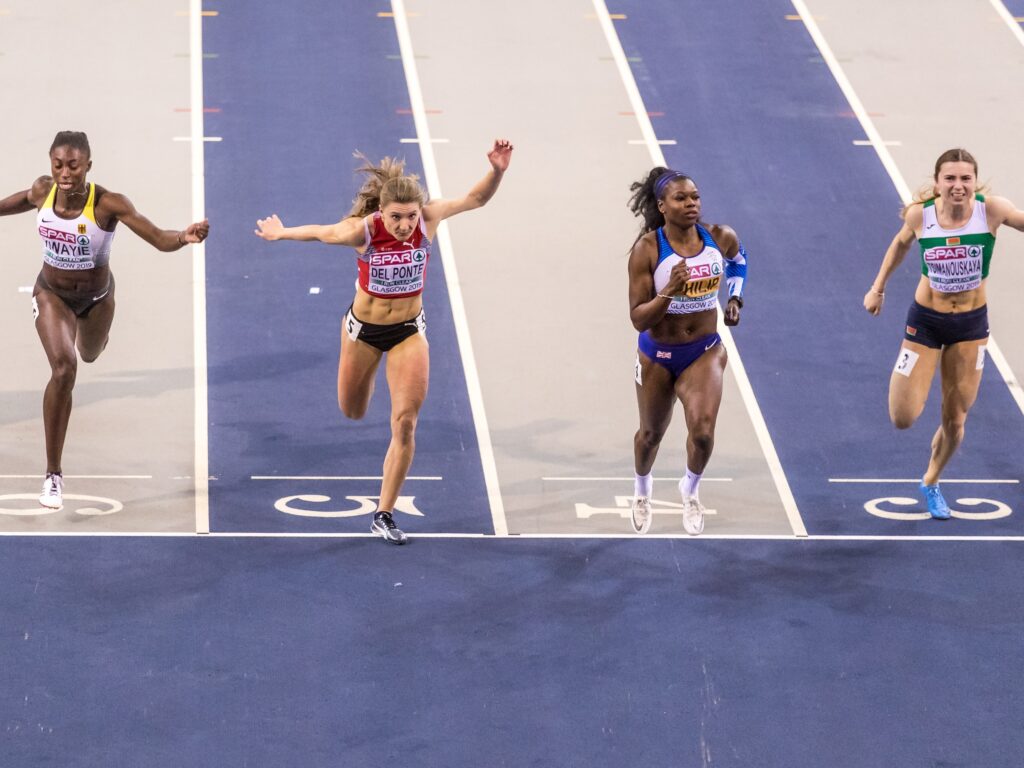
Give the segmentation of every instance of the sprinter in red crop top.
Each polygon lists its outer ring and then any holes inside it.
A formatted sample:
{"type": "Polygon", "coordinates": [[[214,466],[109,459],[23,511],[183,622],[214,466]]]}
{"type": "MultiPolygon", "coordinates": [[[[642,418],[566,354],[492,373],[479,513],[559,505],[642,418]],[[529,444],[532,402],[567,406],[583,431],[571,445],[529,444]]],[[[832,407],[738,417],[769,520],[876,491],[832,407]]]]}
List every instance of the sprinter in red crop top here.
{"type": "Polygon", "coordinates": [[[404,162],[386,157],[376,166],[357,154],[367,163],[358,170],[367,176],[349,215],[336,224],[285,227],[277,215],[258,220],[255,234],[265,240],[316,240],[355,248],[360,265],[355,297],[343,320],[338,375],[338,404],[345,417],[360,420],[368,409],[380,360],[387,353],[387,377],[392,403],[392,434],[384,465],[380,502],[370,530],[392,543],[403,544],[407,538],[392,519],[392,511],[414,456],[416,422],[427,392],[429,361],[421,296],[432,242],[440,222],[459,213],[482,207],[491,199],[508,167],[513,148],[509,141],[498,139],[487,155],[491,169],[463,198],[427,200],[415,176],[404,174],[404,162]]]}

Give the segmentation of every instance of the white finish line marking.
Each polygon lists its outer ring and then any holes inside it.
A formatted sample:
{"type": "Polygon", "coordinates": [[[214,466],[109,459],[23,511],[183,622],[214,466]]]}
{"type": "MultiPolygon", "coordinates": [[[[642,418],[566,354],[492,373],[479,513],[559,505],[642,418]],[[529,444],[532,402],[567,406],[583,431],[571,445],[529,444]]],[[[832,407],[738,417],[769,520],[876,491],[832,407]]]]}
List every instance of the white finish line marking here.
{"type": "MultiPolygon", "coordinates": [[[[633,534],[553,534],[533,533],[497,535],[477,533],[411,533],[410,538],[444,540],[472,539],[488,541],[529,540],[631,540],[637,542],[666,539],[698,543],[703,540],[770,541],[796,542],[802,546],[808,541],[917,542],[1024,542],[1024,536],[924,536],[848,535],[809,535],[797,537],[789,534],[702,534],[694,537],[686,534],[648,534],[641,536],[633,534]]],[[[380,538],[377,534],[350,532],[324,533],[254,532],[210,532],[201,536],[192,531],[183,532],[41,531],[37,532],[19,531],[0,531],[0,537],[123,537],[146,538],[193,538],[205,540],[218,538],[319,539],[347,539],[380,538]]]]}
{"type": "MultiPolygon", "coordinates": [[[[829,478],[828,482],[834,483],[921,483],[921,478],[829,478]]],[[[941,479],[940,484],[964,483],[987,484],[1019,484],[1021,480],[1015,479],[941,479]]]]}
{"type": "MultiPolygon", "coordinates": [[[[546,481],[587,482],[630,482],[634,481],[635,477],[542,477],[541,480],[546,481]]],[[[700,482],[732,482],[734,478],[703,477],[700,482]]],[[[679,478],[666,477],[661,478],[653,478],[653,482],[670,482],[677,483],[679,478]]]]}
{"type": "Polygon", "coordinates": [[[179,142],[194,142],[198,143],[205,142],[220,142],[224,139],[221,137],[205,137],[197,138],[190,136],[184,137],[173,137],[172,141],[179,142]]]}
{"type": "MultiPolygon", "coordinates": [[[[366,480],[374,480],[379,481],[384,480],[382,476],[255,476],[250,476],[250,480],[292,480],[343,481],[366,480]]],[[[438,481],[444,478],[440,476],[408,476],[405,481],[438,481]]]]}
{"type": "MultiPolygon", "coordinates": [[[[132,480],[153,479],[152,475],[69,475],[63,475],[64,479],[83,479],[122,480],[132,480]]],[[[44,475],[38,473],[34,474],[6,474],[0,475],[0,479],[44,479],[44,475]]]]}

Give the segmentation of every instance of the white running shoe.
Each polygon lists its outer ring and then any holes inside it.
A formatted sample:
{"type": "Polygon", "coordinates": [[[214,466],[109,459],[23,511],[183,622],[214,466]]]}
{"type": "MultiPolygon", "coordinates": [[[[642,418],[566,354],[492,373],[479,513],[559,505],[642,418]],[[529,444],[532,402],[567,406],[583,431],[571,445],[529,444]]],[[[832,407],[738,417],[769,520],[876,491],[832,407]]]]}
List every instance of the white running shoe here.
{"type": "Polygon", "coordinates": [[[634,497],[631,507],[631,519],[634,531],[639,534],[646,534],[650,529],[652,521],[652,515],[650,499],[644,496],[634,497]]]}
{"type": "Polygon", "coordinates": [[[60,510],[63,506],[62,494],[63,490],[63,479],[61,474],[52,474],[48,473],[44,482],[42,492],[39,498],[39,503],[43,506],[55,510],[60,510]]]}
{"type": "Polygon", "coordinates": [[[683,502],[683,526],[685,531],[691,535],[698,535],[702,533],[704,528],[704,517],[705,509],[697,497],[684,497],[683,502]]]}

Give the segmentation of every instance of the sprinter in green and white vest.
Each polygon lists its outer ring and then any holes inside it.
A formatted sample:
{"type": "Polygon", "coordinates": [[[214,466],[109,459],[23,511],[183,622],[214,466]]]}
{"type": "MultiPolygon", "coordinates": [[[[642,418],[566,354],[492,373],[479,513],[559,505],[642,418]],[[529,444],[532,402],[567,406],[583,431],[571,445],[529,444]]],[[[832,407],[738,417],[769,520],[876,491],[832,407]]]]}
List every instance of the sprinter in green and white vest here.
{"type": "Polygon", "coordinates": [[[939,488],[940,474],[962,441],[966,417],[978,394],[989,332],[986,299],[986,283],[998,228],[1004,224],[1024,232],[1024,212],[1004,198],[982,195],[977,187],[978,163],[968,151],[959,148],[946,151],[936,160],[933,184],[903,211],[904,224],[890,244],[878,273],[862,304],[872,316],[881,313],[886,283],[917,238],[921,254],[921,275],[907,319],[904,337],[890,382],[889,407],[891,421],[899,429],[909,428],[922,413],[937,366],[942,368],[942,421],[932,441],[931,456],[920,487],[932,518],[948,519],[952,514],[939,488]]]}

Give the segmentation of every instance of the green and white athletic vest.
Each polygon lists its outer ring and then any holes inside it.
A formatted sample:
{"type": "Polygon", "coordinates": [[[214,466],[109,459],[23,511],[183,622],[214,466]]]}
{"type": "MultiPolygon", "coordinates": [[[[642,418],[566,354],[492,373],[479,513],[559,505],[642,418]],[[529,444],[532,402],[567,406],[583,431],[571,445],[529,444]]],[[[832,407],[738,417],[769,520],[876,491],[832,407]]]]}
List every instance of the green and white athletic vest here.
{"type": "Polygon", "coordinates": [[[934,199],[926,201],[923,206],[923,218],[921,234],[919,238],[922,261],[922,274],[928,278],[932,289],[944,293],[953,293],[977,289],[988,275],[995,242],[995,238],[988,229],[984,195],[976,194],[972,216],[964,227],[954,230],[944,230],[938,223],[934,199]]]}

